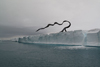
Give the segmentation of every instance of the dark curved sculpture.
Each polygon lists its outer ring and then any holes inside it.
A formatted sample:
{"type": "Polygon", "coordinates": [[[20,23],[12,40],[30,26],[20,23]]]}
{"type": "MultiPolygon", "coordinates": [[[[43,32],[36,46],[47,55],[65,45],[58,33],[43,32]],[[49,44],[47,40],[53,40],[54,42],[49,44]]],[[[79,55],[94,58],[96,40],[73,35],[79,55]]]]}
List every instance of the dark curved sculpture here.
{"type": "Polygon", "coordinates": [[[65,20],[60,24],[56,22],[54,22],[54,24],[49,24],[45,27],[44,28],[40,28],[37,30],[35,31],[38,32],[40,30],[47,28],[50,26],[54,26],[56,24],[61,25],[63,25],[64,22],[68,22],[69,24],[66,28],[65,26],[61,32],[65,32],[63,31],[68,32],[65,30],[71,26],[71,23],[69,21],[65,20]]]}

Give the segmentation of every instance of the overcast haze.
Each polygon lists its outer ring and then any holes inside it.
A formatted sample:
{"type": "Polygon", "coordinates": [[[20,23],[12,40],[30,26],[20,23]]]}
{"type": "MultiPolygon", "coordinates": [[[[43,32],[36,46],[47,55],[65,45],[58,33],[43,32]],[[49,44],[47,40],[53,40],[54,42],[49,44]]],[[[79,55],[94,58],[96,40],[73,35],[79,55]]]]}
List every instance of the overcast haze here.
{"type": "MultiPolygon", "coordinates": [[[[64,20],[69,20],[72,24],[72,26],[67,30],[77,30],[81,29],[83,30],[87,30],[95,28],[100,28],[100,0],[0,0],[0,31],[0,37],[3,38],[11,37],[21,35],[32,35],[36,34],[35,31],[36,30],[39,28],[46,26],[49,23],[54,23],[55,21],[60,23],[64,20]],[[6,33],[4,32],[7,31],[6,33]]],[[[62,28],[68,24],[66,22],[65,25],[61,26],[54,25],[56,26],[52,27],[47,28],[49,29],[42,30],[42,34],[44,31],[44,33],[57,32],[61,31],[62,28]]],[[[39,34],[41,32],[40,30],[39,34]]]]}

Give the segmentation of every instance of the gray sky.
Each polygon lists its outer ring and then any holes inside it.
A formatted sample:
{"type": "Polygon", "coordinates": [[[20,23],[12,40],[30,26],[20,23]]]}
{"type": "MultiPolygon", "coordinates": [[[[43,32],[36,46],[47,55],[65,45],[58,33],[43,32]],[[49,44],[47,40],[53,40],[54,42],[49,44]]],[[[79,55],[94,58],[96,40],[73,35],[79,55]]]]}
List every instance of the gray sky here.
{"type": "MultiPolygon", "coordinates": [[[[60,23],[64,20],[69,20],[72,24],[72,26],[67,30],[75,30],[79,29],[86,30],[96,28],[100,28],[100,0],[0,0],[0,26],[1,30],[0,35],[1,38],[5,37],[9,37],[17,35],[30,35],[34,34],[36,29],[46,26],[49,23],[54,23],[56,21],[60,23]],[[6,33],[3,31],[7,31],[6,33]],[[29,30],[30,29],[32,30],[29,30]]],[[[67,25],[67,23],[64,24],[66,25],[60,26],[55,25],[54,27],[49,27],[48,29],[42,30],[45,34],[46,31],[46,33],[55,32],[59,32],[63,27],[67,25]]]]}

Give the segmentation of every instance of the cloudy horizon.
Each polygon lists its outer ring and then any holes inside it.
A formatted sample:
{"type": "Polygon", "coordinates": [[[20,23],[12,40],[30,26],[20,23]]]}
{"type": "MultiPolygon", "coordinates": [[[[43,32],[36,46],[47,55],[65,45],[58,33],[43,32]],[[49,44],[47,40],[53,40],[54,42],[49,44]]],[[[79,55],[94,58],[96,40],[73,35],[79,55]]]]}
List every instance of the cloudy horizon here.
{"type": "MultiPolygon", "coordinates": [[[[57,22],[62,23],[63,20],[69,20],[72,24],[72,26],[67,30],[87,30],[96,28],[100,28],[100,18],[100,7],[99,9],[100,4],[100,0],[0,0],[0,31],[0,39],[3,38],[9,38],[14,36],[23,35],[33,35],[38,33],[34,32],[39,28],[43,27],[50,23],[53,24],[51,23],[57,22]]],[[[65,25],[61,26],[54,25],[56,26],[52,27],[51,27],[42,31],[38,32],[39,33],[46,33],[57,32],[61,31],[61,29],[65,26],[69,24],[65,23],[65,25]]]]}

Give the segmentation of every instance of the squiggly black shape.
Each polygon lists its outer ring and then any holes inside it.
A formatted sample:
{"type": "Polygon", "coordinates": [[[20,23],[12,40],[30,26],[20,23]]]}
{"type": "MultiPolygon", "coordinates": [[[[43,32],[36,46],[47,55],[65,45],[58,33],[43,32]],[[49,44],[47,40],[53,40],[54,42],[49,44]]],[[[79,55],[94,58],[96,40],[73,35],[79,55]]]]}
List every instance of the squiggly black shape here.
{"type": "Polygon", "coordinates": [[[44,28],[40,28],[37,30],[35,31],[37,32],[42,29],[48,28],[50,26],[54,26],[56,24],[61,25],[63,25],[64,22],[68,22],[69,24],[66,28],[65,26],[61,32],[65,32],[63,31],[68,32],[65,30],[71,26],[71,23],[69,21],[65,20],[60,24],[56,22],[54,22],[54,24],[49,24],[45,27],[44,28]]]}

